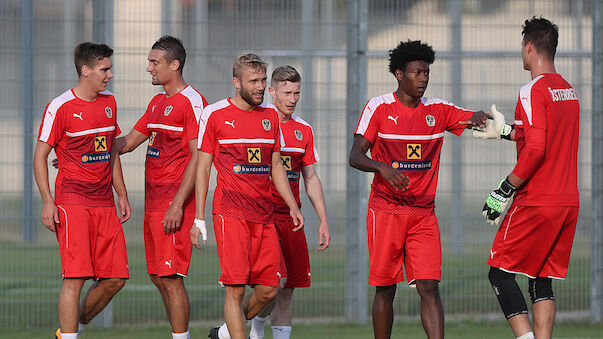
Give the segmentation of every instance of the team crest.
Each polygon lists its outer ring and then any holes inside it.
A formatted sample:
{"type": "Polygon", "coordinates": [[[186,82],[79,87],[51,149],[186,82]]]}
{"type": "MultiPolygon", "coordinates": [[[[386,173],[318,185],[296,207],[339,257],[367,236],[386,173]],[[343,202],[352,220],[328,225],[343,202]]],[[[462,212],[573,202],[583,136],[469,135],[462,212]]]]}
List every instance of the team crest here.
{"type": "Polygon", "coordinates": [[[96,136],[94,142],[94,148],[95,152],[103,152],[107,151],[107,145],[106,136],[96,136]]]}
{"type": "Polygon", "coordinates": [[[248,162],[251,163],[260,163],[261,161],[261,152],[259,147],[249,147],[248,149],[247,147],[248,158],[248,162]]]}
{"type": "Polygon", "coordinates": [[[169,116],[169,115],[173,109],[174,108],[170,105],[166,107],[164,111],[164,116],[167,116],[165,117],[169,116]]]}
{"type": "Polygon", "coordinates": [[[263,128],[267,131],[269,131],[271,128],[271,123],[269,119],[264,119],[262,122],[263,128]]]}
{"type": "Polygon", "coordinates": [[[105,111],[107,118],[112,118],[112,112],[113,114],[111,107],[107,106],[106,108],[105,106],[105,111]]]}
{"type": "Polygon", "coordinates": [[[152,131],[151,136],[150,135],[148,146],[152,146],[157,135],[157,132],[156,131],[152,131]]]}
{"type": "Polygon", "coordinates": [[[295,136],[298,141],[302,141],[303,137],[303,135],[301,131],[297,130],[294,131],[295,136]]]}
{"type": "Polygon", "coordinates": [[[407,144],[407,159],[412,160],[420,160],[421,158],[421,144],[407,144]]]}
{"type": "Polygon", "coordinates": [[[292,168],[291,160],[291,156],[287,155],[281,155],[281,160],[283,165],[286,171],[287,170],[291,170],[292,168]]]}
{"type": "Polygon", "coordinates": [[[433,115],[428,115],[425,117],[427,125],[431,127],[435,126],[435,119],[433,115]]]}

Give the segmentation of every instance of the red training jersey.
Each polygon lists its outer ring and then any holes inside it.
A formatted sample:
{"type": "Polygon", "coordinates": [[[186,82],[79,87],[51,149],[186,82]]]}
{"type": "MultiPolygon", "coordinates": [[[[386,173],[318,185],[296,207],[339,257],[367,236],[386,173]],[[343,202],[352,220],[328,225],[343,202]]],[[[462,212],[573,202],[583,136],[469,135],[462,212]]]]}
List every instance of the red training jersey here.
{"type": "Polygon", "coordinates": [[[276,110],[273,105],[265,104],[257,106],[251,111],[244,111],[235,106],[230,99],[225,99],[204,108],[199,127],[198,149],[213,155],[213,163],[218,172],[217,181],[213,202],[213,213],[225,215],[258,223],[270,223],[273,210],[271,199],[270,178],[272,153],[280,150],[280,142],[279,123],[276,110]]]}
{"type": "Polygon", "coordinates": [[[577,95],[569,83],[560,74],[541,74],[520,89],[519,96],[515,112],[515,122],[516,130],[515,135],[518,161],[513,171],[517,176],[528,181],[515,193],[514,204],[521,206],[579,206],[579,195],[577,181],[577,163],[579,136],[579,113],[580,109],[577,95]]]}
{"type": "MultiPolygon", "coordinates": [[[[303,167],[316,163],[320,159],[314,145],[314,137],[312,127],[302,119],[293,113],[287,122],[279,122],[281,143],[281,160],[286,171],[292,192],[299,207],[301,207],[299,182],[300,184],[300,173],[303,167]]],[[[280,195],[272,183],[272,201],[274,205],[275,218],[290,220],[289,209],[285,202],[280,195]]]]}
{"type": "Polygon", "coordinates": [[[114,138],[121,133],[116,118],[116,102],[112,93],[108,91],[100,92],[95,101],[90,102],[77,98],[73,90],[69,90],[54,99],[46,106],[44,116],[39,131],[38,140],[46,143],[53,147],[59,162],[59,167],[55,185],[55,204],[74,205],[81,205],[95,207],[109,207],[114,206],[114,199],[112,189],[112,175],[110,161],[114,138]]]}
{"type": "Polygon", "coordinates": [[[422,97],[416,108],[405,107],[393,92],[369,99],[361,115],[355,134],[360,134],[372,143],[370,150],[372,159],[383,162],[403,172],[409,179],[409,188],[405,191],[396,191],[376,172],[374,176],[369,204],[369,208],[392,214],[427,215],[434,215],[434,201],[437,184],[441,149],[445,130],[460,135],[465,129],[465,125],[460,125],[457,121],[468,120],[474,112],[456,106],[452,103],[439,99],[422,97]]]}
{"type": "MultiPolygon", "coordinates": [[[[166,210],[177,192],[183,179],[184,172],[190,160],[191,156],[188,144],[190,140],[196,139],[198,135],[198,123],[201,113],[207,102],[203,96],[191,86],[187,86],[181,92],[169,97],[163,91],[153,98],[149,104],[146,111],[134,127],[136,130],[149,137],[145,165],[145,211],[160,212],[166,210]]],[[[183,206],[184,211],[195,212],[194,190],[186,200],[183,206]]]]}

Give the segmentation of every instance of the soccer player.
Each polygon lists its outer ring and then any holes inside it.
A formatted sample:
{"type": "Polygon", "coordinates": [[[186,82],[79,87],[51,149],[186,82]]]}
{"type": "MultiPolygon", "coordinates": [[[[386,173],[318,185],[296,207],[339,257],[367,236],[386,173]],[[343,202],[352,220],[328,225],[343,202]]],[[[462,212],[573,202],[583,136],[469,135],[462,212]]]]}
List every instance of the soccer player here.
{"type": "Polygon", "coordinates": [[[396,284],[404,280],[403,267],[409,284],[415,285],[421,298],[421,320],[428,338],[444,338],[444,317],[438,286],[441,276],[441,255],[440,234],[434,210],[434,200],[438,177],[440,154],[445,130],[460,136],[467,126],[483,125],[487,116],[481,111],[475,112],[458,107],[444,100],[423,97],[429,81],[430,65],[434,60],[435,54],[431,47],[419,41],[402,42],[394,49],[389,51],[389,70],[397,80],[398,86],[396,91],[370,99],[363,110],[356,130],[349,159],[350,165],[363,171],[375,173],[368,205],[367,226],[370,261],[369,284],[376,286],[376,293],[373,303],[372,314],[375,338],[390,338],[394,315],[392,305],[396,290],[396,284]],[[370,148],[371,159],[365,154],[370,148]]]}
{"type": "Polygon", "coordinates": [[[280,281],[280,249],[277,231],[272,220],[273,206],[271,199],[270,176],[275,187],[289,208],[295,231],[303,229],[304,221],[290,188],[280,155],[281,146],[278,115],[273,106],[262,104],[266,85],[266,63],[257,55],[249,53],[238,56],[233,65],[233,84],[236,90],[235,95],[208,106],[204,110],[200,122],[198,144],[199,154],[196,182],[196,227],[191,228],[191,239],[194,245],[199,248],[198,237],[206,227],[204,210],[212,161],[217,171],[217,182],[213,202],[213,220],[221,271],[220,283],[225,286],[224,314],[226,323],[219,328],[214,328],[210,333],[210,338],[223,338],[244,339],[246,332],[245,319],[250,320],[267,304],[275,298],[280,281]],[[245,285],[253,286],[254,292],[244,298],[245,285]]]}
{"type": "Polygon", "coordinates": [[[46,106],[33,159],[34,175],[43,201],[42,222],[51,231],[56,232],[61,258],[61,270],[63,281],[58,303],[59,328],[56,333],[57,339],[77,339],[83,327],[107,305],[115,294],[123,287],[129,274],[125,240],[121,224],[130,218],[130,208],[118,154],[114,147],[114,138],[121,133],[117,121],[116,100],[106,88],[113,76],[111,57],[114,51],[107,45],[87,42],[78,45],[74,51],[74,62],[79,79],[77,85],[54,99],[46,106]],[[53,147],[60,162],[53,199],[49,184],[47,159],[53,147]],[[91,278],[96,280],[79,303],[81,290],[86,280],[91,278]],[[118,196],[119,217],[116,212],[112,185],[118,196]]]}
{"type": "MultiPolygon", "coordinates": [[[[319,160],[318,154],[314,146],[314,138],[313,131],[310,125],[293,113],[300,96],[301,76],[292,66],[282,66],[275,69],[272,74],[269,92],[273,99],[273,104],[277,109],[281,134],[281,159],[287,173],[291,189],[300,208],[301,208],[299,188],[300,171],[303,177],[307,194],[320,220],[320,224],[318,229],[319,251],[325,250],[329,246],[330,234],[322,186],[313,164],[319,160]]],[[[273,337],[277,339],[288,339],[291,333],[292,313],[292,300],[294,287],[310,287],[311,278],[307,244],[304,231],[291,231],[294,227],[289,213],[289,209],[279,194],[273,187],[272,201],[274,205],[273,219],[279,236],[285,267],[282,280],[286,281],[283,288],[280,288],[275,302],[268,305],[253,319],[250,334],[251,339],[264,338],[264,325],[268,317],[272,312],[271,321],[273,337]]]]}
{"type": "Polygon", "coordinates": [[[159,289],[172,327],[172,338],[190,339],[188,327],[190,309],[189,302],[183,279],[187,275],[191,259],[192,245],[189,234],[194,220],[194,184],[197,162],[197,145],[198,123],[202,110],[207,104],[205,98],[196,90],[184,81],[182,71],[185,64],[186,52],[180,40],[174,37],[165,35],[156,41],[149,52],[147,72],[151,73],[153,85],[162,85],[164,91],[156,95],[148,105],[147,110],[127,136],[116,139],[116,148],[119,153],[130,152],[148,139],[148,143],[145,166],[145,202],[144,235],[147,270],[151,280],[159,289]]]}
{"type": "Polygon", "coordinates": [[[511,126],[504,123],[504,117],[488,123],[485,133],[475,133],[477,137],[516,140],[517,162],[513,170],[488,197],[482,212],[490,224],[498,224],[502,214],[514,193],[513,201],[498,230],[491,249],[488,263],[490,267],[489,278],[504,314],[517,338],[551,338],[555,316],[555,301],[552,289],[552,279],[562,279],[566,278],[579,209],[579,194],[577,184],[577,160],[579,137],[579,101],[574,89],[555,69],[554,57],[558,43],[558,27],[547,19],[534,17],[524,22],[521,54],[524,69],[530,71],[532,80],[520,89],[515,112],[515,125],[511,126]],[[522,293],[515,280],[516,273],[529,277],[529,294],[533,307],[533,333],[529,320],[527,307],[522,293]]]}

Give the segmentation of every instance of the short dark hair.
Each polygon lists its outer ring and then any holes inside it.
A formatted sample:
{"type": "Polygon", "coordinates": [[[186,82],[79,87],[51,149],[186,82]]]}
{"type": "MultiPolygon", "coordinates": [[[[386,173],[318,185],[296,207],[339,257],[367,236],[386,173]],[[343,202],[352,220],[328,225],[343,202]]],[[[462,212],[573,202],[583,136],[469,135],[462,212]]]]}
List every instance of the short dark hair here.
{"type": "Polygon", "coordinates": [[[287,65],[285,66],[281,66],[275,69],[272,74],[271,81],[271,86],[275,87],[279,83],[287,81],[296,83],[301,81],[301,76],[294,67],[287,65]]]}
{"type": "Polygon", "coordinates": [[[153,44],[152,49],[161,50],[166,51],[166,57],[168,62],[172,62],[174,60],[178,60],[180,65],[179,66],[179,70],[181,74],[185,64],[186,56],[186,52],[181,40],[175,37],[169,35],[165,35],[160,38],[153,44]]]}
{"type": "Polygon", "coordinates": [[[259,70],[265,72],[267,68],[267,64],[257,54],[251,53],[245,53],[238,56],[235,60],[233,64],[233,77],[240,78],[243,67],[250,67],[255,70],[259,70]]]}
{"type": "Polygon", "coordinates": [[[113,49],[111,49],[108,45],[104,44],[97,44],[90,42],[85,42],[78,44],[74,50],[74,62],[75,66],[78,76],[81,76],[81,70],[84,65],[90,67],[94,67],[96,61],[102,60],[107,57],[111,57],[113,53],[113,49]]]}
{"type": "Polygon", "coordinates": [[[530,19],[525,21],[522,32],[523,38],[523,42],[525,43],[529,42],[533,44],[537,52],[553,60],[558,43],[558,26],[554,24],[550,21],[541,17],[537,19],[535,16],[530,19]]]}
{"type": "Polygon", "coordinates": [[[414,41],[408,40],[408,41],[399,43],[397,47],[388,52],[389,58],[389,71],[395,75],[395,71],[398,70],[404,71],[406,66],[409,62],[421,60],[431,64],[435,61],[435,53],[432,47],[418,40],[414,41]]]}

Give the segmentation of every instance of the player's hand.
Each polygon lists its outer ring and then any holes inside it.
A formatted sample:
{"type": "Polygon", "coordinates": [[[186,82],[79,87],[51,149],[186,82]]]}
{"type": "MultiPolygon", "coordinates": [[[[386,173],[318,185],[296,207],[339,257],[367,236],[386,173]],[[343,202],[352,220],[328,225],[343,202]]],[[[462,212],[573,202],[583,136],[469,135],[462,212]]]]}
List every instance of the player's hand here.
{"type": "Polygon", "coordinates": [[[299,230],[303,229],[304,225],[304,218],[299,209],[296,205],[294,209],[290,209],[290,215],[292,219],[295,226],[292,230],[295,232],[299,231],[299,230]]]}
{"type": "Polygon", "coordinates": [[[200,244],[199,243],[199,236],[201,236],[203,241],[203,244],[207,244],[207,231],[205,223],[205,221],[200,219],[195,218],[193,227],[191,227],[190,234],[192,244],[199,249],[201,248],[200,244]]]}
{"type": "Polygon", "coordinates": [[[45,227],[51,231],[56,233],[56,224],[60,223],[59,215],[58,214],[58,210],[53,201],[49,203],[45,203],[42,210],[41,219],[45,227]]]}
{"type": "Polygon", "coordinates": [[[162,220],[163,230],[166,235],[172,234],[181,229],[181,222],[183,215],[182,207],[176,204],[171,203],[167,210],[162,220]]]}
{"type": "Polygon", "coordinates": [[[462,125],[467,125],[467,127],[477,127],[484,128],[486,125],[487,118],[491,115],[482,111],[476,111],[470,119],[463,121],[459,121],[458,123],[462,125]]]}
{"type": "Polygon", "coordinates": [[[118,205],[120,213],[119,218],[119,219],[121,223],[125,223],[130,218],[131,214],[131,208],[127,196],[122,196],[124,197],[118,197],[118,205]]]}
{"type": "Polygon", "coordinates": [[[508,137],[511,133],[512,129],[511,125],[506,124],[505,118],[503,114],[499,112],[494,104],[491,107],[491,112],[493,119],[488,119],[486,123],[486,127],[482,129],[475,130],[473,133],[474,137],[482,139],[501,139],[501,137],[508,137]]]}
{"type": "Polygon", "coordinates": [[[319,243],[318,251],[321,251],[327,249],[330,244],[330,234],[329,227],[328,223],[321,223],[318,230],[318,245],[319,243]]]}
{"type": "Polygon", "coordinates": [[[55,169],[59,169],[58,168],[59,163],[58,158],[54,158],[51,163],[52,163],[52,165],[55,169]]]}
{"type": "Polygon", "coordinates": [[[498,225],[500,221],[503,212],[509,203],[513,194],[515,193],[516,189],[509,181],[506,177],[504,180],[502,180],[498,187],[491,192],[487,199],[482,211],[482,215],[486,218],[487,222],[493,225],[498,225]]]}
{"type": "Polygon", "coordinates": [[[409,180],[407,176],[403,172],[385,164],[379,167],[379,172],[383,179],[387,181],[392,188],[397,191],[404,191],[408,188],[409,184],[409,180]]]}

